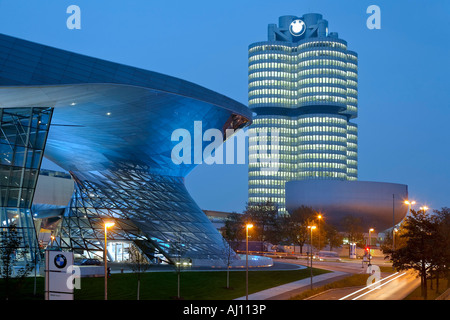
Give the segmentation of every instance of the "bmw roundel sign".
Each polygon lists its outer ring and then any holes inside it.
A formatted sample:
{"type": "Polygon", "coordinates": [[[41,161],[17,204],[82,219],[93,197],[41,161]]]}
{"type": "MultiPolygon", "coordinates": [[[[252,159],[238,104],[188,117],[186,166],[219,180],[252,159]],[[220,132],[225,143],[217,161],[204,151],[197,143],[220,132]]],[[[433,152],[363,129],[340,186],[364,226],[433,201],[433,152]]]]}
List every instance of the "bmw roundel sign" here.
{"type": "Polygon", "coordinates": [[[289,29],[290,33],[294,36],[301,36],[306,30],[306,25],[304,21],[300,19],[296,19],[290,24],[289,29]]]}
{"type": "Polygon", "coordinates": [[[62,254],[57,254],[54,259],[54,263],[57,268],[62,269],[67,265],[67,261],[66,257],[62,254]]]}

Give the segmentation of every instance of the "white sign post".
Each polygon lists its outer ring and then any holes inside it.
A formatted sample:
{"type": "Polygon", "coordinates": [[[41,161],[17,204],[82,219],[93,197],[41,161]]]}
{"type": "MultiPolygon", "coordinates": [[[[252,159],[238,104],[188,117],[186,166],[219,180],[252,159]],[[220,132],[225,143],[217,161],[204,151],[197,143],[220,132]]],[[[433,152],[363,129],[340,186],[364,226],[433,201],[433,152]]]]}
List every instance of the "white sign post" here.
{"type": "Polygon", "coordinates": [[[73,300],[73,288],[72,282],[73,276],[72,272],[73,266],[73,252],[52,251],[48,250],[46,252],[46,264],[45,273],[46,277],[45,286],[45,300],[73,300]]]}
{"type": "Polygon", "coordinates": [[[355,243],[351,243],[349,244],[350,248],[350,259],[356,259],[357,255],[356,254],[356,245],[355,243]]]}

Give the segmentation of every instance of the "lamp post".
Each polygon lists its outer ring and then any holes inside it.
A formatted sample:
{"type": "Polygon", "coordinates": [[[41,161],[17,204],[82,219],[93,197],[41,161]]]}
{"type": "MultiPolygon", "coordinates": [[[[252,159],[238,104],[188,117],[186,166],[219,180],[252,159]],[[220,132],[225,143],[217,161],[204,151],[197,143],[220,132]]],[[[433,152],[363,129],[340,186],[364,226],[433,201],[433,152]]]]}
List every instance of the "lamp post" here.
{"type": "Polygon", "coordinates": [[[114,226],[115,223],[113,222],[106,222],[104,225],[105,230],[104,231],[105,238],[104,248],[104,272],[105,296],[105,300],[107,300],[107,229],[113,226],[114,226]]]}
{"type": "Polygon", "coordinates": [[[371,228],[369,230],[369,246],[368,244],[369,252],[369,262],[368,266],[371,266],[371,255],[370,251],[371,243],[371,232],[375,231],[373,230],[375,229],[371,228]]]}
{"type": "Polygon", "coordinates": [[[396,228],[394,228],[393,233],[393,250],[395,250],[395,242],[396,234],[398,231],[398,229],[396,228]]]}
{"type": "Polygon", "coordinates": [[[320,222],[322,218],[322,215],[320,214],[317,216],[318,220],[318,241],[319,243],[318,248],[320,252],[321,249],[321,245],[320,230],[320,222]]]}
{"type": "Polygon", "coordinates": [[[246,300],[248,300],[248,230],[252,228],[253,228],[253,224],[248,223],[247,225],[246,223],[246,300]]]}
{"type": "Polygon", "coordinates": [[[417,203],[415,201],[411,201],[407,200],[403,202],[409,206],[408,214],[410,214],[412,208],[412,204],[413,205],[417,203]]]}
{"type": "Polygon", "coordinates": [[[392,250],[395,250],[394,241],[395,243],[394,237],[395,239],[395,203],[394,196],[395,196],[393,193],[393,224],[392,235],[393,239],[392,250]]]}
{"type": "Polygon", "coordinates": [[[312,234],[314,229],[316,229],[316,226],[309,226],[307,227],[311,230],[310,241],[310,256],[311,254],[310,263],[310,281],[311,291],[313,288],[313,280],[312,263],[313,256],[312,253],[312,234]]]}
{"type": "MultiPolygon", "coordinates": [[[[393,228],[393,246],[392,250],[395,251],[395,242],[396,234],[398,231],[398,229],[397,228],[393,228]]],[[[393,263],[392,266],[394,272],[395,270],[394,264],[393,263]]]]}
{"type": "Polygon", "coordinates": [[[429,207],[425,206],[421,206],[423,207],[420,207],[420,210],[424,211],[425,214],[428,209],[429,211],[429,207]]]}

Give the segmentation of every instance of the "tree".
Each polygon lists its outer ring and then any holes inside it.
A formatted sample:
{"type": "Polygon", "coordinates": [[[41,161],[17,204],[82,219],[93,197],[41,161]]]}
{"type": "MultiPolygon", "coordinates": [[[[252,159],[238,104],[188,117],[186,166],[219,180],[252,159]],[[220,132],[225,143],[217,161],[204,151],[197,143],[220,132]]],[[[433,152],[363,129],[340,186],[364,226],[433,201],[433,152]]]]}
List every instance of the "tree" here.
{"type": "Polygon", "coordinates": [[[176,239],[170,242],[170,253],[171,257],[170,262],[174,267],[177,277],[178,284],[177,285],[177,299],[181,299],[181,294],[180,290],[181,282],[181,273],[183,269],[192,265],[192,261],[190,258],[186,257],[186,253],[189,248],[189,244],[187,238],[183,236],[182,232],[175,233],[176,239]]]}
{"type": "Polygon", "coordinates": [[[343,238],[342,236],[335,227],[328,224],[325,224],[324,228],[326,235],[327,240],[330,247],[330,252],[334,248],[340,247],[342,244],[343,238]]]}
{"type": "Polygon", "coordinates": [[[310,207],[305,206],[301,206],[293,211],[291,215],[285,219],[283,224],[285,227],[287,239],[292,243],[300,246],[300,253],[303,254],[303,245],[309,241],[309,237],[308,226],[313,224],[316,216],[317,212],[310,207]]]}
{"type": "Polygon", "coordinates": [[[222,238],[223,242],[222,257],[222,259],[224,263],[227,267],[227,277],[226,288],[230,290],[229,281],[229,270],[231,266],[232,262],[232,261],[236,259],[236,254],[230,245],[226,240],[225,238],[222,238]]]}
{"type": "Polygon", "coordinates": [[[317,226],[317,228],[313,233],[313,246],[317,248],[319,252],[322,249],[326,246],[328,238],[327,234],[328,226],[326,222],[322,219],[317,218],[318,214],[318,212],[315,216],[313,221],[311,221],[313,225],[317,226]]]}
{"type": "Polygon", "coordinates": [[[270,201],[265,202],[257,204],[250,205],[252,206],[247,205],[246,209],[244,212],[245,217],[244,219],[252,222],[253,226],[253,230],[254,238],[263,243],[266,242],[273,242],[277,243],[280,239],[280,234],[279,229],[277,225],[278,220],[277,217],[278,211],[274,203],[270,201]]]}
{"type": "Polygon", "coordinates": [[[5,296],[8,301],[10,294],[10,283],[13,278],[20,281],[17,284],[19,287],[34,267],[32,262],[26,262],[26,257],[29,252],[27,248],[22,247],[22,238],[19,234],[16,224],[12,224],[8,227],[4,228],[0,231],[0,261],[1,259],[0,274],[4,282],[5,296]],[[25,264],[17,270],[17,274],[13,277],[14,271],[14,267],[22,260],[25,264]]]}
{"type": "Polygon", "coordinates": [[[436,245],[434,248],[434,253],[438,259],[437,264],[437,271],[436,275],[437,285],[437,292],[439,289],[439,275],[447,276],[447,288],[450,288],[450,222],[450,208],[445,207],[440,210],[433,210],[436,215],[437,230],[436,245]]]}
{"type": "MultiPolygon", "coordinates": [[[[349,243],[356,243],[361,248],[364,244],[364,238],[363,231],[362,222],[361,218],[353,216],[354,215],[347,215],[342,219],[342,223],[343,229],[347,237],[349,243]]],[[[349,247],[349,255],[350,253],[350,245],[349,247]]]]}
{"type": "Polygon", "coordinates": [[[282,242],[285,242],[289,244],[296,244],[296,242],[298,234],[298,230],[294,224],[292,222],[291,216],[289,215],[283,215],[278,217],[279,233],[282,242]]]}
{"type": "Polygon", "coordinates": [[[140,291],[141,277],[141,273],[142,273],[148,270],[150,266],[149,262],[144,254],[135,246],[134,245],[130,245],[129,250],[129,256],[130,266],[132,270],[137,276],[138,280],[137,293],[137,300],[140,300],[140,291]]]}
{"type": "Polygon", "coordinates": [[[384,248],[383,252],[390,255],[394,267],[398,270],[406,270],[411,269],[416,270],[421,278],[421,288],[424,299],[427,299],[427,285],[428,275],[435,267],[436,259],[432,256],[436,254],[432,246],[436,246],[437,226],[435,219],[422,210],[419,211],[411,210],[411,215],[408,216],[403,226],[403,230],[400,237],[406,239],[403,246],[396,246],[395,250],[392,247],[384,248]]]}
{"type": "MultiPolygon", "coordinates": [[[[243,228],[244,222],[244,215],[233,212],[228,217],[225,222],[222,233],[224,238],[228,240],[231,244],[235,244],[239,243],[245,239],[245,233],[243,228]]],[[[237,246],[232,249],[237,250],[237,246]]]]}

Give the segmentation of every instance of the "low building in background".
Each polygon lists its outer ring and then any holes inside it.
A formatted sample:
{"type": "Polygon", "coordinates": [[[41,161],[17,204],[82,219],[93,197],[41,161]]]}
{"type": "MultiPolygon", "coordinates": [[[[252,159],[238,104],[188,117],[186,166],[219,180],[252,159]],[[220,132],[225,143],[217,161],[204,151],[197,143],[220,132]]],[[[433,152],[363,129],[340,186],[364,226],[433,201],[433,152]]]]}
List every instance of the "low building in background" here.
{"type": "Polygon", "coordinates": [[[310,207],[317,211],[322,213],[326,222],[337,227],[338,230],[343,230],[343,221],[346,216],[353,216],[361,219],[362,225],[366,230],[373,228],[378,232],[391,228],[400,222],[406,216],[408,209],[404,202],[408,197],[408,187],[402,184],[362,181],[307,180],[302,181],[291,181],[286,184],[286,204],[288,212],[292,212],[302,205],[310,207]]]}
{"type": "Polygon", "coordinates": [[[231,212],[227,212],[208,210],[202,210],[217,230],[220,231],[224,228],[226,220],[227,220],[230,214],[232,214],[231,212]]]}

